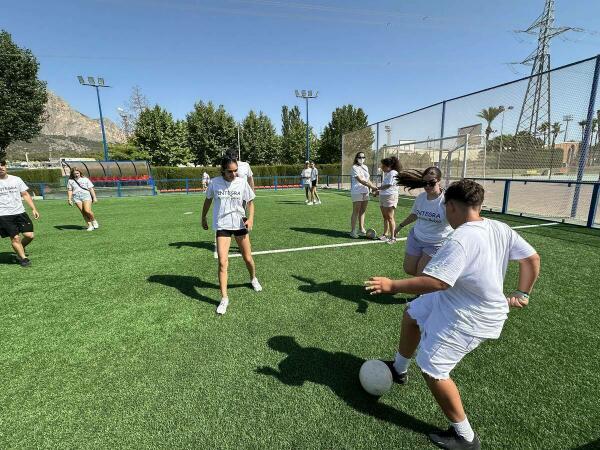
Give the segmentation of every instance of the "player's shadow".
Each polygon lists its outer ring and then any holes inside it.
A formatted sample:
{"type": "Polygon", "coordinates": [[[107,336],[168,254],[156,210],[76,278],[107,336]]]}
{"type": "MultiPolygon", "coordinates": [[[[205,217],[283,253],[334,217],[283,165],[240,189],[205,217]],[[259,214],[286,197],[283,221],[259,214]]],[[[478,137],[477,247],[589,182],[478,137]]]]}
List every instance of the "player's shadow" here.
{"type": "Polygon", "coordinates": [[[301,205],[305,205],[305,201],[303,200],[296,200],[298,201],[290,200],[278,200],[274,202],[278,204],[288,204],[301,205]]]}
{"type": "Polygon", "coordinates": [[[8,265],[8,264],[12,265],[17,263],[15,262],[17,262],[15,253],[11,252],[0,252],[0,264],[4,264],[8,265]]]}
{"type": "Polygon", "coordinates": [[[290,230],[300,232],[338,238],[349,238],[349,233],[343,231],[331,229],[322,228],[314,227],[291,227],[290,230]]]}
{"type": "Polygon", "coordinates": [[[578,447],[574,447],[573,450],[587,450],[600,449],[600,437],[599,439],[584,445],[578,447]]]}
{"type": "MultiPolygon", "coordinates": [[[[206,296],[199,292],[202,290],[216,290],[218,296],[219,285],[217,284],[204,281],[197,277],[192,276],[172,275],[152,275],[147,278],[148,282],[161,284],[176,289],[181,293],[193,299],[215,305],[220,303],[216,300],[206,296]]],[[[228,288],[246,287],[251,288],[250,282],[243,284],[229,284],[228,288]]]]}
{"type": "MultiPolygon", "coordinates": [[[[383,403],[363,390],[358,380],[359,370],[364,360],[351,354],[343,352],[330,352],[316,347],[303,347],[297,343],[293,336],[274,336],[268,340],[268,344],[271,349],[286,355],[276,369],[266,366],[256,368],[257,373],[270,376],[289,386],[301,387],[306,381],[329,387],[333,392],[349,406],[359,412],[393,424],[412,431],[425,434],[437,430],[437,428],[412,416],[383,403]]],[[[397,385],[394,389],[401,389],[397,385]]]]}
{"type": "MultiPolygon", "coordinates": [[[[211,251],[211,252],[215,250],[215,246],[214,242],[198,241],[192,241],[188,242],[177,242],[169,243],[169,246],[179,249],[183,247],[187,247],[203,249],[211,251]]],[[[230,251],[230,254],[238,252],[237,245],[234,239],[232,239],[230,251]]]]}
{"type": "Polygon", "coordinates": [[[80,225],[55,225],[54,228],[61,231],[68,230],[82,230],[87,229],[87,227],[80,225]]]}
{"type": "Polygon", "coordinates": [[[366,291],[364,286],[360,285],[348,285],[339,280],[317,283],[315,280],[295,275],[291,276],[304,284],[298,287],[301,292],[312,293],[324,292],[337,298],[353,302],[357,304],[356,312],[363,314],[367,312],[369,303],[373,303],[385,305],[398,305],[408,303],[413,298],[397,298],[391,295],[371,295],[366,291]]]}

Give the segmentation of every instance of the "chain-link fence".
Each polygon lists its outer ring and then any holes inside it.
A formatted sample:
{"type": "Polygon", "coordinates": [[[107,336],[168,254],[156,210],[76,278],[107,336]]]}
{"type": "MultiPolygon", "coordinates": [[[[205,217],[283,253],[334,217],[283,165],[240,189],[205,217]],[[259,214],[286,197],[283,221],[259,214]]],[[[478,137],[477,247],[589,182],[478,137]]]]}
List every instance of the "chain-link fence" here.
{"type": "Polygon", "coordinates": [[[391,155],[397,155],[405,168],[424,168],[429,165],[439,166],[449,179],[461,177],[497,179],[549,181],[544,189],[544,184],[523,184],[523,189],[512,187],[511,206],[506,212],[528,214],[528,201],[519,201],[519,197],[535,197],[537,205],[545,205],[545,210],[538,210],[536,216],[582,223],[581,219],[593,205],[592,190],[586,183],[600,181],[600,91],[598,87],[600,60],[598,56],[557,68],[534,77],[528,77],[451,99],[374,124],[366,128],[345,134],[342,139],[342,174],[349,175],[355,154],[360,151],[365,152],[371,173],[377,173],[381,158],[391,155]],[[565,187],[554,181],[566,181],[565,187]],[[537,102],[532,106],[531,98],[536,98],[537,102]],[[512,208],[513,203],[524,207],[512,208]],[[562,203],[570,203],[569,209],[562,203]]]}

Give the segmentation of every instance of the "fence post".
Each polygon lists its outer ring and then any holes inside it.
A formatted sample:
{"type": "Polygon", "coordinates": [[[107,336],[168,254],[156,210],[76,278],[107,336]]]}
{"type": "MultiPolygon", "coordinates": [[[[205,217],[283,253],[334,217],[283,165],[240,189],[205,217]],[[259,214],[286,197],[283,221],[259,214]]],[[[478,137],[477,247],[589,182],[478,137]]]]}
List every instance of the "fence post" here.
{"type": "Polygon", "coordinates": [[[509,197],[510,191],[511,180],[505,180],[505,181],[503,197],[502,210],[501,209],[502,214],[506,214],[508,210],[509,197]]]}
{"type": "Polygon", "coordinates": [[[592,194],[590,206],[587,222],[587,227],[591,228],[593,226],[598,205],[598,199],[600,188],[600,183],[594,183],[592,194]]]}
{"type": "Polygon", "coordinates": [[[441,140],[444,136],[445,130],[445,119],[446,105],[446,101],[445,99],[442,103],[441,127],[440,130],[440,146],[438,163],[438,167],[441,169],[442,160],[443,154],[443,141],[441,140]]]}
{"type": "Polygon", "coordinates": [[[326,184],[328,188],[329,186],[329,175],[326,175],[326,184]]]}
{"type": "Polygon", "coordinates": [[[277,191],[278,185],[278,177],[276,174],[274,177],[274,190],[277,191]]]}
{"type": "Polygon", "coordinates": [[[155,196],[157,195],[155,183],[153,178],[150,178],[150,181],[152,189],[152,195],[155,196]]]}
{"type": "Polygon", "coordinates": [[[186,194],[189,194],[189,178],[186,178],[185,180],[185,184],[186,194]]]}
{"type": "Polygon", "coordinates": [[[577,176],[577,182],[575,189],[571,211],[571,217],[574,218],[576,216],[581,187],[581,182],[583,178],[584,172],[589,150],[589,145],[591,140],[592,128],[592,122],[594,117],[595,99],[597,94],[597,90],[600,72],[600,54],[596,58],[591,93],[588,108],[587,120],[583,137],[580,148],[577,176]]]}
{"type": "Polygon", "coordinates": [[[338,175],[338,190],[341,190],[341,175],[338,175]]]}
{"type": "Polygon", "coordinates": [[[120,197],[122,196],[121,189],[121,181],[119,180],[117,180],[117,196],[120,197]]]}

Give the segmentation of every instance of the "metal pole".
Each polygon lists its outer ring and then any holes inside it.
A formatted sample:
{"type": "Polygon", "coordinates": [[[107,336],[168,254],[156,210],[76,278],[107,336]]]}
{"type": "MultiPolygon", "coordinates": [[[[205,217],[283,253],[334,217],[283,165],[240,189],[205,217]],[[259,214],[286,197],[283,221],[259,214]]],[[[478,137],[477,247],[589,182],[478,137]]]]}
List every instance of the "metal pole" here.
{"type": "Polygon", "coordinates": [[[104,155],[104,160],[108,162],[108,148],[106,138],[104,125],[103,121],[103,117],[99,92],[98,86],[95,86],[96,91],[97,93],[97,97],[99,109],[100,119],[101,128],[103,141],[104,155]]]}
{"type": "Polygon", "coordinates": [[[240,131],[239,122],[237,125],[237,137],[238,155],[238,161],[242,160],[241,159],[241,155],[240,138],[240,131]]]}
{"type": "Polygon", "coordinates": [[[441,123],[440,136],[439,155],[438,166],[441,168],[443,153],[443,139],[445,131],[444,129],[445,127],[445,119],[446,105],[446,101],[444,100],[442,104],[442,110],[441,123]]]}
{"type": "Polygon", "coordinates": [[[571,217],[574,218],[576,216],[580,193],[581,187],[581,182],[583,178],[585,166],[588,157],[589,145],[591,140],[592,124],[594,114],[595,102],[600,73],[600,54],[596,58],[595,70],[594,72],[592,86],[588,108],[587,121],[580,149],[580,156],[578,164],[577,181],[575,188],[574,196],[571,211],[571,217]]]}
{"type": "Polygon", "coordinates": [[[309,130],[309,112],[308,110],[309,106],[308,97],[306,97],[306,161],[310,161],[310,149],[309,130]]]}

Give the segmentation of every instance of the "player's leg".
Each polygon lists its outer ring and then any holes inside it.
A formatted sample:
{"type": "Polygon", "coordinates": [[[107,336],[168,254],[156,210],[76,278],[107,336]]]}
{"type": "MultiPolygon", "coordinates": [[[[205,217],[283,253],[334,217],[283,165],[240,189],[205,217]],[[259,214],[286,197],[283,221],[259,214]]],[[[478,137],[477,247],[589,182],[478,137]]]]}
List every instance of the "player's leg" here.
{"type": "Polygon", "coordinates": [[[11,245],[16,254],[20,261],[26,259],[24,248],[22,244],[20,235],[16,233],[16,235],[10,237],[11,241],[11,245]]]}
{"type": "Polygon", "coordinates": [[[415,276],[419,276],[423,274],[424,269],[432,258],[432,257],[425,253],[423,253],[419,259],[417,264],[415,276]]]}
{"type": "Polygon", "coordinates": [[[366,233],[365,224],[365,217],[368,204],[368,200],[366,200],[360,202],[359,223],[360,230],[359,232],[363,234],[366,233]]]}
{"type": "Polygon", "coordinates": [[[466,417],[460,395],[456,385],[451,378],[439,380],[424,373],[422,373],[430,390],[445,416],[453,423],[458,423],[463,421],[466,417]]]}
{"type": "Polygon", "coordinates": [[[317,187],[315,184],[312,189],[313,189],[314,197],[315,197],[318,204],[320,204],[321,203],[320,198],[317,191],[317,187]]]}
{"type": "Polygon", "coordinates": [[[394,235],[394,231],[396,226],[395,219],[395,207],[392,206],[388,208],[388,221],[389,225],[388,225],[390,232],[390,241],[395,243],[396,239],[394,235]]]}
{"type": "Polygon", "coordinates": [[[382,238],[386,236],[388,232],[388,221],[386,209],[388,209],[380,204],[380,208],[383,220],[383,231],[381,236],[382,238]]]}
{"type": "Polygon", "coordinates": [[[405,272],[410,275],[416,276],[418,272],[419,262],[421,258],[425,255],[421,243],[415,238],[414,233],[414,229],[412,228],[407,237],[405,255],[403,266],[405,272]]]}
{"type": "Polygon", "coordinates": [[[96,219],[92,210],[92,200],[86,200],[84,201],[83,202],[83,211],[84,209],[86,216],[87,214],[88,221],[92,222],[96,219]]]}
{"type": "Polygon", "coordinates": [[[83,207],[83,202],[79,200],[77,200],[76,199],[75,204],[80,212],[84,220],[88,226],[88,228],[91,227],[93,227],[91,223],[88,219],[87,213],[85,211],[83,207]]]}
{"type": "Polygon", "coordinates": [[[304,202],[308,203],[310,202],[309,195],[309,186],[305,184],[304,186],[306,201],[304,202]]]}
{"type": "Polygon", "coordinates": [[[237,243],[240,250],[250,276],[252,286],[256,292],[263,290],[258,280],[256,276],[256,271],[255,264],[251,252],[251,245],[249,235],[245,233],[245,235],[235,237],[237,243]]]}
{"type": "Polygon", "coordinates": [[[221,296],[224,300],[228,298],[227,284],[228,280],[228,258],[231,241],[231,236],[217,236],[216,241],[217,245],[218,263],[218,274],[221,296]]]}
{"type": "Polygon", "coordinates": [[[415,276],[417,274],[418,266],[421,257],[406,253],[404,259],[403,264],[403,268],[405,272],[409,275],[415,276]]]}
{"type": "Polygon", "coordinates": [[[352,205],[353,209],[351,219],[351,233],[352,237],[357,237],[357,234],[356,227],[361,208],[361,202],[359,201],[353,201],[352,205]]]}
{"type": "MultiPolygon", "coordinates": [[[[407,374],[410,362],[421,340],[421,332],[417,322],[410,314],[409,308],[404,311],[401,327],[398,348],[393,361],[385,361],[392,373],[395,382],[401,384],[407,383],[407,374]]],[[[428,313],[430,306],[423,301],[415,300],[414,309],[422,316],[428,313]]]]}
{"type": "Polygon", "coordinates": [[[21,244],[24,249],[26,247],[33,241],[34,237],[34,232],[24,232],[22,233],[21,244]]]}

